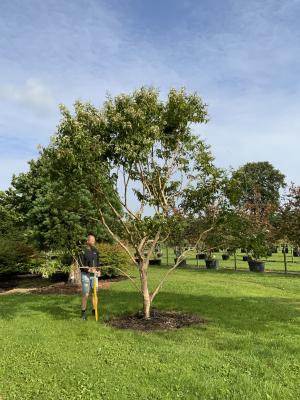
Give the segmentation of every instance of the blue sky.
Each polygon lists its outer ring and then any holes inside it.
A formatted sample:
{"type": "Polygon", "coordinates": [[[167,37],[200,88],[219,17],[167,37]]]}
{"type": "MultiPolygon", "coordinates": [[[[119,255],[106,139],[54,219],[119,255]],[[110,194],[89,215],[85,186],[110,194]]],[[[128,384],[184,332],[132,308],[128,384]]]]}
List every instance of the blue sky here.
{"type": "Polygon", "coordinates": [[[211,144],[218,166],[235,167],[249,161],[267,160],[286,174],[288,180],[300,184],[299,152],[300,134],[300,0],[197,0],[71,0],[1,0],[0,5],[0,189],[7,189],[13,174],[27,169],[27,161],[37,155],[37,144],[47,144],[59,121],[58,103],[63,103],[71,107],[76,99],[91,101],[97,105],[101,104],[107,93],[129,92],[142,85],[151,85],[160,88],[163,98],[171,87],[185,87],[191,91],[197,91],[209,106],[210,122],[197,130],[211,144]]]}

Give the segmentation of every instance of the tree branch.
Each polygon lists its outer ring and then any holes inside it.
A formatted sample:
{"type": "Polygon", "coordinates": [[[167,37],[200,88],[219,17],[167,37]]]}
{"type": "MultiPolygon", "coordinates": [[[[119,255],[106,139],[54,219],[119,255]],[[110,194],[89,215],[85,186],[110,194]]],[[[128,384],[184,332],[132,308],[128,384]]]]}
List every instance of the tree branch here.
{"type": "MultiPolygon", "coordinates": [[[[103,214],[101,209],[98,210],[100,215],[101,221],[106,228],[110,234],[121,246],[128,254],[134,263],[136,266],[137,264],[137,263],[135,259],[132,255],[127,247],[117,236],[109,227],[106,222],[103,214]]],[[[91,218],[93,219],[97,221],[99,221],[95,218],[91,218]]]]}

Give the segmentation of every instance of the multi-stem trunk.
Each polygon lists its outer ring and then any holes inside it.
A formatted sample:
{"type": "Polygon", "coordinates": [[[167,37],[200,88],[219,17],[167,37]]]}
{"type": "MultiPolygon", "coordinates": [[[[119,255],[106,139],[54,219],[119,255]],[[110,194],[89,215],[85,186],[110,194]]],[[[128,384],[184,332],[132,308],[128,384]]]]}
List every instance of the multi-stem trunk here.
{"type": "Polygon", "coordinates": [[[150,319],[151,299],[151,298],[148,287],[148,264],[143,261],[140,266],[140,268],[141,288],[143,296],[143,306],[144,318],[146,319],[150,319]]]}

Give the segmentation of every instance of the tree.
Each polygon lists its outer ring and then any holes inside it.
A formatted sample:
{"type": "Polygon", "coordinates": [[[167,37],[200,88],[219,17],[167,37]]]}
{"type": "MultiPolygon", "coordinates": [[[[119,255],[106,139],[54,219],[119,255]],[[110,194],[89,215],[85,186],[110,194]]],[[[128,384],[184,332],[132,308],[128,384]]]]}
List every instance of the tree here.
{"type": "Polygon", "coordinates": [[[285,176],[280,171],[276,169],[268,162],[252,162],[246,164],[233,172],[227,186],[227,194],[232,204],[238,207],[245,208],[253,208],[254,205],[259,205],[261,214],[264,212],[264,208],[270,205],[274,206],[275,208],[279,206],[280,194],[280,189],[285,188],[285,176]]]}
{"type": "Polygon", "coordinates": [[[74,116],[65,107],[61,107],[62,119],[57,134],[48,150],[55,160],[57,174],[57,178],[67,180],[69,170],[77,177],[82,176],[94,198],[100,220],[115,241],[125,249],[138,268],[140,279],[139,291],[143,300],[144,318],[150,318],[150,310],[152,303],[168,276],[179,264],[184,256],[184,252],[179,256],[175,265],[170,268],[155,289],[151,293],[148,284],[149,261],[158,242],[166,241],[174,224],[173,217],[184,195],[184,190],[201,176],[203,181],[210,176],[217,175],[212,156],[207,145],[192,133],[191,125],[208,122],[206,106],[197,94],[189,94],[184,90],[171,90],[166,101],[160,101],[158,90],[143,87],[130,94],[122,94],[114,98],[109,97],[100,110],[88,103],[76,102],[74,116]],[[121,224],[121,230],[116,230],[103,211],[107,205],[121,224]],[[114,205],[118,200],[123,212],[120,212],[114,205]],[[92,168],[97,164],[96,173],[92,168]],[[137,255],[138,262],[133,254],[137,255]]]}
{"type": "Polygon", "coordinates": [[[8,234],[20,232],[19,228],[20,226],[20,216],[12,206],[10,203],[9,198],[6,192],[2,191],[0,191],[0,236],[8,235],[8,234]]]}
{"type": "Polygon", "coordinates": [[[18,175],[13,177],[11,188],[7,192],[7,200],[15,211],[20,217],[23,226],[26,226],[29,231],[30,238],[42,250],[67,249],[72,252],[77,246],[78,242],[85,240],[87,232],[91,231],[98,237],[107,240],[109,238],[106,231],[100,223],[95,222],[96,210],[93,204],[93,199],[91,194],[82,181],[69,177],[69,182],[63,185],[61,181],[55,179],[52,175],[53,174],[51,161],[46,151],[42,151],[39,158],[29,162],[30,168],[29,172],[18,175]]]}
{"type": "Polygon", "coordinates": [[[6,192],[1,191],[0,194],[0,273],[14,273],[22,271],[28,271],[30,267],[34,262],[36,254],[36,249],[28,243],[26,230],[22,225],[22,219],[10,202],[9,197],[6,192]]]}
{"type": "MultiPolygon", "coordinates": [[[[39,159],[29,161],[30,170],[13,177],[11,186],[5,194],[6,203],[18,217],[19,224],[26,233],[27,240],[32,243],[40,250],[47,251],[51,250],[63,252],[76,259],[76,255],[84,242],[88,232],[93,232],[99,240],[113,241],[104,227],[97,219],[97,209],[94,204],[94,198],[82,179],[69,175],[67,182],[56,178],[55,166],[47,149],[41,149],[39,159]]],[[[104,207],[103,211],[107,218],[115,223],[115,218],[110,209],[104,207]]],[[[74,283],[80,283],[80,275],[75,267],[74,283]]],[[[115,207],[119,209],[118,205],[114,203],[115,207]]]]}
{"type": "Polygon", "coordinates": [[[198,251],[205,252],[208,258],[211,258],[212,252],[220,247],[224,247],[225,243],[223,233],[224,218],[228,211],[229,204],[225,194],[225,190],[227,181],[225,171],[215,168],[209,168],[205,170],[201,169],[194,177],[195,185],[189,185],[185,190],[183,200],[181,207],[189,217],[190,222],[189,227],[189,236],[195,244],[198,251]]]}
{"type": "Polygon", "coordinates": [[[300,248],[300,187],[293,184],[289,188],[288,193],[284,196],[284,200],[281,206],[279,211],[276,216],[275,223],[278,233],[278,238],[283,239],[287,242],[289,242],[294,246],[300,248]]]}
{"type": "Polygon", "coordinates": [[[285,187],[285,176],[268,162],[254,162],[246,164],[233,172],[227,184],[226,192],[233,210],[240,220],[241,229],[237,234],[238,242],[249,251],[256,260],[267,255],[270,248],[272,239],[274,236],[274,228],[272,222],[280,204],[280,190],[285,187]]]}

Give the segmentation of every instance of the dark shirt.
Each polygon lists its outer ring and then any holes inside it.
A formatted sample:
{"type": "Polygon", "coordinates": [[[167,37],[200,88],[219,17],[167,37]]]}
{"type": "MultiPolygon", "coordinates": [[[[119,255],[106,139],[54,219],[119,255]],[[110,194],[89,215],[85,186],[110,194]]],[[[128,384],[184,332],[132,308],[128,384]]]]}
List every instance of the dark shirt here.
{"type": "Polygon", "coordinates": [[[78,257],[79,267],[82,272],[88,272],[87,269],[88,268],[96,267],[100,267],[100,256],[98,250],[94,247],[86,247],[84,250],[79,253],[78,257]]]}

